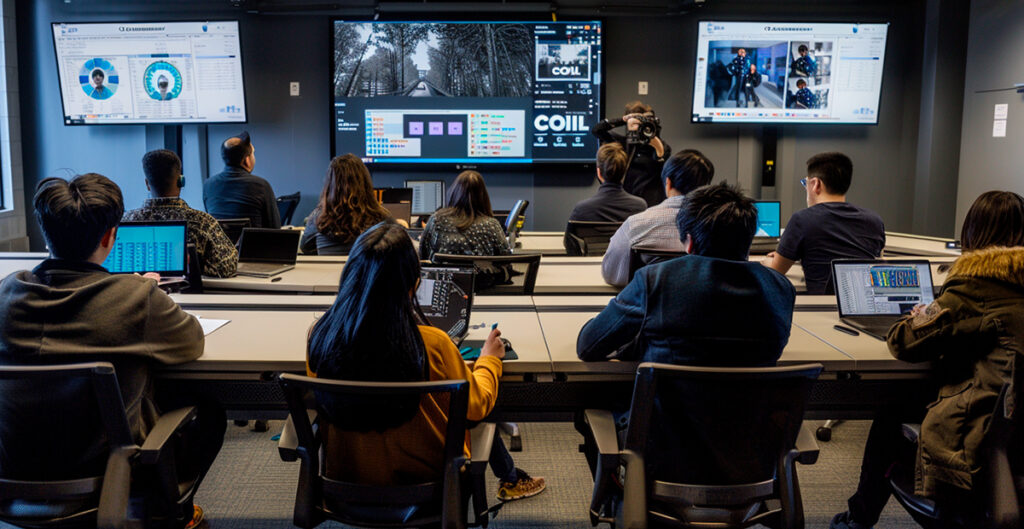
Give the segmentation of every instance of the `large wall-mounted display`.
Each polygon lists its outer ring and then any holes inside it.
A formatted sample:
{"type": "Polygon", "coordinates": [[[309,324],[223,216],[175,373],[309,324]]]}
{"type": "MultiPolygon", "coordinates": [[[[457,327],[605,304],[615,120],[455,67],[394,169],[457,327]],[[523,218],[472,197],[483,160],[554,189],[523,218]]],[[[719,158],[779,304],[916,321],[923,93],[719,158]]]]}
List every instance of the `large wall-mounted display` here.
{"type": "Polygon", "coordinates": [[[237,21],[212,21],[207,22],[89,23],[53,23],[52,28],[64,115],[64,125],[113,124],[241,123],[247,120],[238,25],[237,21]]]}
{"type": "Polygon", "coordinates": [[[588,128],[601,119],[601,22],[334,22],[333,126],[335,154],[353,153],[370,163],[392,164],[451,163],[462,164],[556,162],[592,162],[597,144],[588,128]]]}
{"type": "Polygon", "coordinates": [[[692,116],[692,122],[832,123],[877,124],[888,24],[741,22],[701,21],[699,25],[692,116]]]}

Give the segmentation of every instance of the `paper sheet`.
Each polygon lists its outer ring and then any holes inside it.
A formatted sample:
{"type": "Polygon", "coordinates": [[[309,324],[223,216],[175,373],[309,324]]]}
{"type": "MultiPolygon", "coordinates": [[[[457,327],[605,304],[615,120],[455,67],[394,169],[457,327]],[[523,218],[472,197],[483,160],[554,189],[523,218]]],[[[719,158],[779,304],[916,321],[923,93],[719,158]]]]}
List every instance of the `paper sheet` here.
{"type": "Polygon", "coordinates": [[[202,327],[205,336],[209,335],[221,327],[229,323],[231,320],[221,319],[211,319],[199,318],[198,320],[202,327]]]}
{"type": "Polygon", "coordinates": [[[992,136],[998,138],[1002,137],[1006,137],[1007,125],[1007,120],[993,120],[993,129],[992,136]]]}
{"type": "Polygon", "coordinates": [[[1007,102],[1002,104],[994,104],[994,119],[999,120],[1003,120],[1008,119],[1008,106],[1007,102]]]}

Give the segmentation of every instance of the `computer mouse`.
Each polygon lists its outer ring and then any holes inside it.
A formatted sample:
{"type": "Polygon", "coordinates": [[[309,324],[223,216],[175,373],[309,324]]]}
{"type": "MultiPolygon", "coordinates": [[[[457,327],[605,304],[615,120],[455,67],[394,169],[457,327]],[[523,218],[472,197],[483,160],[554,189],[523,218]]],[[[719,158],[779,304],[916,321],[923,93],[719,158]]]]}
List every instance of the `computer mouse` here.
{"type": "Polygon", "coordinates": [[[503,343],[504,344],[505,352],[507,353],[513,350],[513,348],[510,341],[504,337],[500,337],[500,339],[503,343]]]}

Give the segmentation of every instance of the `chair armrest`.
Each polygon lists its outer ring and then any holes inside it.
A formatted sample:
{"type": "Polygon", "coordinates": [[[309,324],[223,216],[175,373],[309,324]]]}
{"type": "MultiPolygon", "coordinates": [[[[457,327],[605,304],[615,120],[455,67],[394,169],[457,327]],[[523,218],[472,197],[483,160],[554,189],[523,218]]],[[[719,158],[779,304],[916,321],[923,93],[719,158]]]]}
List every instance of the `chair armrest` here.
{"type": "Polygon", "coordinates": [[[622,463],[625,468],[625,478],[623,493],[623,503],[622,507],[623,527],[627,529],[647,529],[647,499],[645,469],[643,456],[630,450],[624,450],[622,454],[622,463]]]}
{"type": "Polygon", "coordinates": [[[796,461],[805,465],[811,465],[816,463],[819,457],[820,449],[814,435],[806,425],[802,425],[800,429],[795,443],[796,457],[796,461]]]}
{"type": "Polygon", "coordinates": [[[991,520],[993,529],[1011,529],[1020,527],[1021,516],[1020,507],[1022,500],[1018,495],[1019,489],[1015,482],[1006,447],[1001,447],[994,449],[988,461],[989,466],[988,471],[990,481],[988,487],[991,492],[991,520]]]}
{"type": "Polygon", "coordinates": [[[471,454],[470,469],[471,473],[482,473],[486,470],[496,433],[496,423],[480,423],[470,430],[471,442],[471,454]]]}
{"type": "Polygon", "coordinates": [[[920,424],[901,424],[901,431],[905,439],[911,443],[917,444],[920,436],[920,424]]]}
{"type": "MultiPolygon", "coordinates": [[[[284,424],[279,438],[278,447],[279,456],[282,461],[291,462],[298,460],[299,441],[291,415],[289,414],[284,424]]],[[[314,410],[306,410],[310,423],[314,424],[317,418],[317,412],[314,410]]],[[[317,432],[314,427],[314,434],[317,432]]]]}
{"type": "Polygon", "coordinates": [[[600,410],[588,409],[584,411],[584,418],[589,428],[600,456],[612,456],[617,460],[619,456],[619,451],[618,438],[615,426],[615,421],[611,412],[606,410],[600,410]]]}
{"type": "Polygon", "coordinates": [[[187,407],[177,409],[162,415],[148,435],[139,452],[140,463],[148,465],[156,464],[164,455],[168,442],[174,434],[178,432],[195,418],[197,411],[195,407],[187,407]]]}
{"type": "Polygon", "coordinates": [[[131,472],[131,460],[139,451],[138,446],[124,446],[113,450],[108,460],[104,475],[97,515],[97,529],[121,529],[127,526],[128,518],[127,510],[130,498],[131,472]]]}
{"type": "Polygon", "coordinates": [[[610,411],[589,409],[584,411],[583,418],[585,424],[597,450],[596,465],[594,472],[594,487],[592,493],[590,512],[591,523],[595,526],[599,523],[606,522],[614,525],[615,519],[608,516],[604,508],[606,504],[616,493],[615,477],[620,463],[620,455],[614,417],[610,411]]]}

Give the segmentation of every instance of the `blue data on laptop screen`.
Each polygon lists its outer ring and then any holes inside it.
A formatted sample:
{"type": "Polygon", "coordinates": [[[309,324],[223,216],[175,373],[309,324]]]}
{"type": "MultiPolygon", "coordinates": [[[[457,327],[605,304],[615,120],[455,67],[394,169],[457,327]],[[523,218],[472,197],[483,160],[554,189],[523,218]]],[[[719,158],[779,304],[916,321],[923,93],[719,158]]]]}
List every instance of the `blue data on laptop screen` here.
{"type": "Polygon", "coordinates": [[[186,243],[185,224],[183,223],[163,225],[155,224],[135,225],[123,224],[118,228],[113,249],[102,265],[112,273],[179,272],[183,274],[185,270],[186,243]]]}
{"type": "Polygon", "coordinates": [[[758,212],[758,227],[755,236],[760,237],[780,237],[780,202],[755,202],[758,212]]]}

